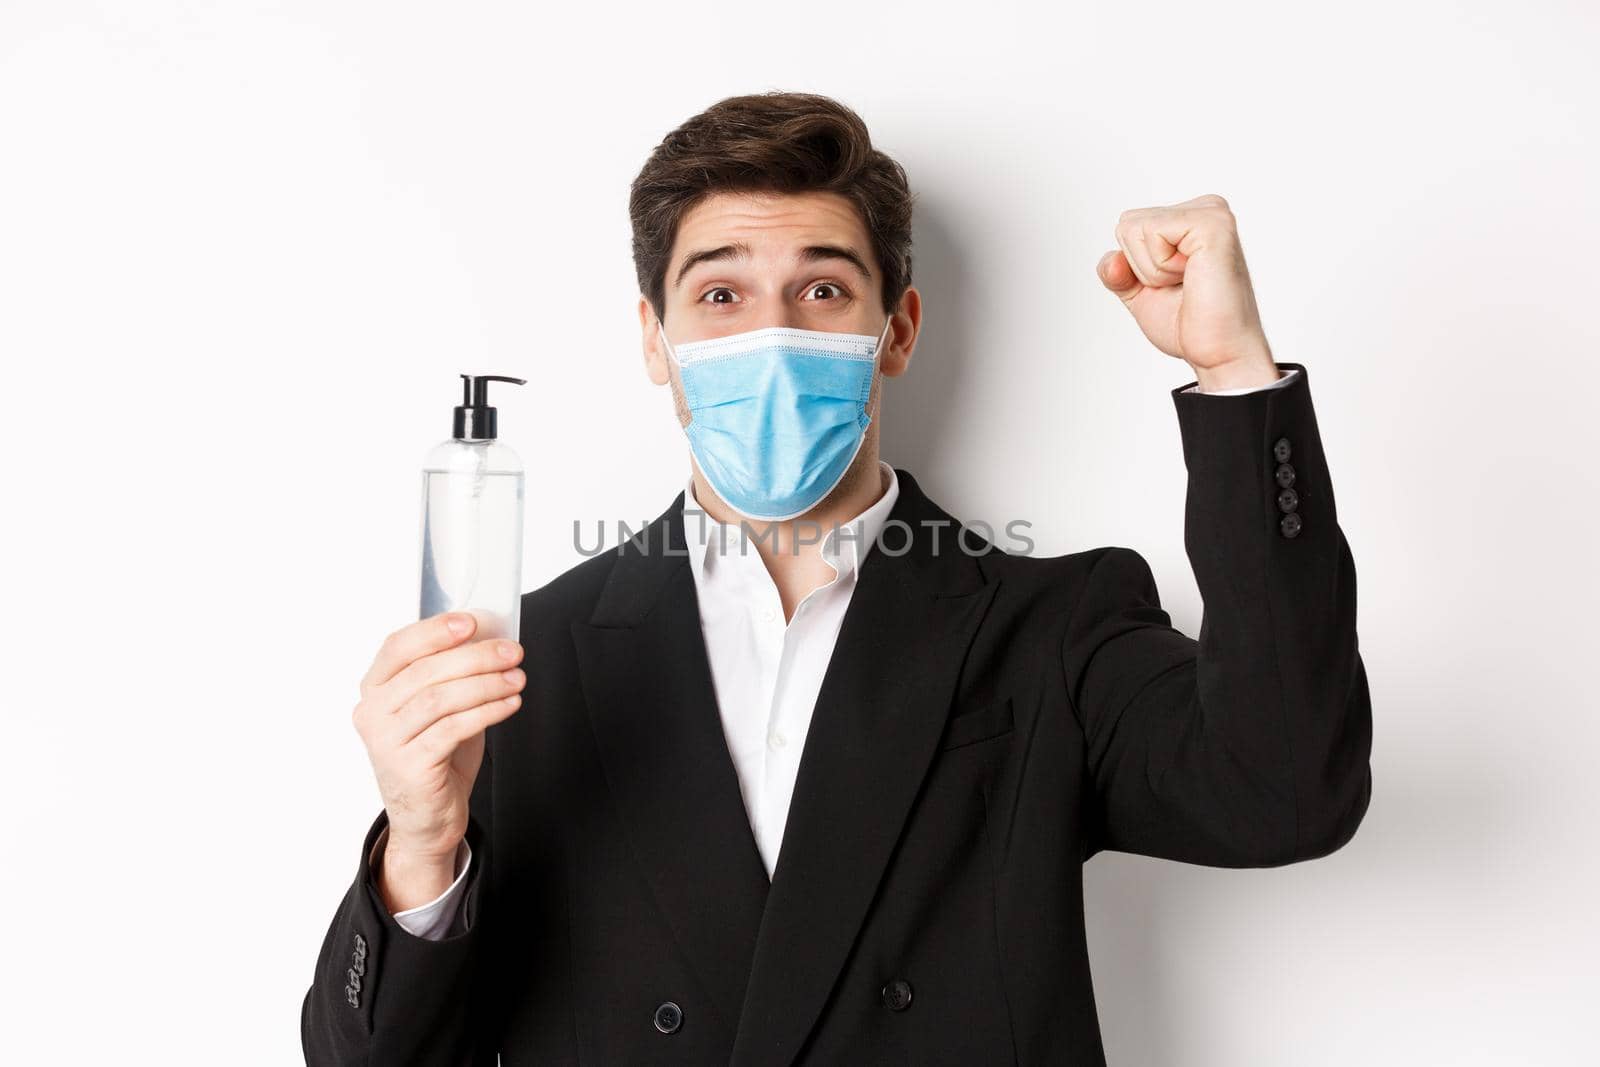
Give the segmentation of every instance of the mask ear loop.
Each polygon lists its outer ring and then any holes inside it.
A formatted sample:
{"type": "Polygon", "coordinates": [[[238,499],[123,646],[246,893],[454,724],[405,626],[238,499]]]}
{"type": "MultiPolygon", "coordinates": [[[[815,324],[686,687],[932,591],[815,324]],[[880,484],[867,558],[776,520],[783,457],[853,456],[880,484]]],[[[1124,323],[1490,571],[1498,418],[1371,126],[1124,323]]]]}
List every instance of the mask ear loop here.
{"type": "Polygon", "coordinates": [[[877,408],[881,408],[882,398],[882,389],[880,373],[881,365],[881,355],[893,318],[892,313],[887,319],[874,348],[874,363],[872,384],[877,385],[877,400],[874,410],[867,417],[869,425],[877,416],[877,408]]]}
{"type": "MultiPolygon", "coordinates": [[[[690,414],[690,420],[692,424],[692,410],[694,403],[690,395],[690,381],[685,375],[683,366],[674,347],[666,336],[663,323],[657,318],[658,334],[671,363],[678,367],[679,373],[678,378],[681,391],[681,400],[685,411],[690,414]]],[[[689,424],[683,424],[686,431],[689,424]]]]}
{"type": "Polygon", "coordinates": [[[677,358],[675,350],[666,336],[664,330],[664,326],[659,317],[657,321],[658,327],[658,334],[665,348],[670,359],[681,367],[681,363],[677,358]]]}

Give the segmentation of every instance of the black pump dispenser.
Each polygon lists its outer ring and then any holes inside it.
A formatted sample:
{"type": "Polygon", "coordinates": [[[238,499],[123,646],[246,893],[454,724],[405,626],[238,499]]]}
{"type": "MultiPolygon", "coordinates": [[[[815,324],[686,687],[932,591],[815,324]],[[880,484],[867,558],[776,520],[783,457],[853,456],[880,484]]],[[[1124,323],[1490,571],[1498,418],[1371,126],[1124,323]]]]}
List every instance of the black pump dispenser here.
{"type": "Polygon", "coordinates": [[[455,439],[491,440],[497,438],[497,427],[496,408],[488,406],[487,382],[496,381],[518,384],[526,384],[526,380],[496,375],[474,375],[460,374],[463,381],[463,405],[453,408],[453,435],[455,439]]]}

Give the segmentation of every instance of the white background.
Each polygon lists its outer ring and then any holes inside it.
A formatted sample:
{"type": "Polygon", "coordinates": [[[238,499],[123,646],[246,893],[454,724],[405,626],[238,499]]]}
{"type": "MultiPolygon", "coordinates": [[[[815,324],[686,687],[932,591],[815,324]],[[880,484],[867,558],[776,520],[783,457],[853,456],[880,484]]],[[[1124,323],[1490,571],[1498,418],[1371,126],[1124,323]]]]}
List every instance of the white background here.
{"type": "Polygon", "coordinates": [[[1006,5],[637,5],[6,2],[0,9],[0,355],[4,360],[4,843],[3,1059],[12,1063],[294,1063],[299,1011],[327,923],[352,876],[379,797],[349,714],[376,644],[415,610],[418,463],[447,430],[460,371],[530,377],[499,395],[503,435],[529,463],[526,588],[573,565],[572,517],[653,518],[679,489],[688,463],[667,395],[642,373],[626,210],[627,184],[664,132],[724,95],[777,88],[826,92],[858,109],[919,192],[915,271],[927,318],[911,373],[887,392],[885,455],[965,519],[1029,519],[1041,554],[1124,543],[1147,555],[1177,625],[1195,634],[1202,611],[1182,547],[1183,466],[1170,390],[1190,376],[1154,350],[1092,272],[1121,210],[1221,192],[1234,206],[1274,354],[1306,365],[1360,583],[1360,636],[1375,705],[1374,801],[1355,841],[1329,859],[1277,870],[1231,872],[1111,855],[1090,862],[1088,919],[1102,1026],[1114,1065],[1593,1064],[1600,867],[1596,858],[1596,458],[1591,363],[1600,348],[1596,16],[1588,3],[1006,5]]]}

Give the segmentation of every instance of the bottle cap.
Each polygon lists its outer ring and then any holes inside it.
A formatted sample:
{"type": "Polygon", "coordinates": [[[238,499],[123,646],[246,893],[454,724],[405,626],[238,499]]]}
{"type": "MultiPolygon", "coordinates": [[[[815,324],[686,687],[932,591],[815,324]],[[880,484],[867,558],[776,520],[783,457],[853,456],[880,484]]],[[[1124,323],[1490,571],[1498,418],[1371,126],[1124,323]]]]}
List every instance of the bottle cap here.
{"type": "Polygon", "coordinates": [[[453,438],[458,439],[491,440],[497,437],[496,409],[488,405],[487,386],[490,380],[518,384],[526,384],[524,379],[495,375],[474,375],[460,374],[463,381],[463,405],[453,408],[453,438]]]}

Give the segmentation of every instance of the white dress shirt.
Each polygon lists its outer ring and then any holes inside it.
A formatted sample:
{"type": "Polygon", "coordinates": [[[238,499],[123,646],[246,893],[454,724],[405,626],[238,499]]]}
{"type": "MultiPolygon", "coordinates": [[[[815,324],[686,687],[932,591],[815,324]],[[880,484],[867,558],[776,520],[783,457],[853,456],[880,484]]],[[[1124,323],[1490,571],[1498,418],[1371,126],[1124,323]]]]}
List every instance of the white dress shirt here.
{"type": "Polygon", "coordinates": [[[756,844],[770,878],[775,868],[799,763],[817,697],[863,563],[899,495],[894,469],[880,460],[880,472],[886,488],[875,503],[836,530],[819,529],[821,558],[833,569],[835,577],[803,598],[786,624],[779,592],[757,549],[744,535],[744,524],[719,524],[698,507],[691,482],[685,497],[684,526],[718,710],[756,844]]]}
{"type": "MultiPolygon", "coordinates": [[[[685,493],[683,524],[718,710],[755,841],[770,878],[775,869],[799,763],[818,693],[861,567],[898,497],[899,487],[892,466],[879,462],[888,487],[876,502],[837,531],[828,531],[818,548],[836,576],[804,597],[786,624],[780,595],[755,546],[742,534],[742,526],[717,523],[699,507],[691,479],[685,493]]],[[[424,905],[394,913],[397,923],[415,936],[435,940],[458,933],[459,898],[472,857],[465,839],[457,849],[455,882],[442,894],[424,905]]],[[[1236,395],[1284,386],[1299,373],[1292,370],[1267,386],[1222,390],[1204,395],[1236,395]]],[[[370,858],[375,864],[387,839],[387,827],[376,841],[370,858]]]]}

